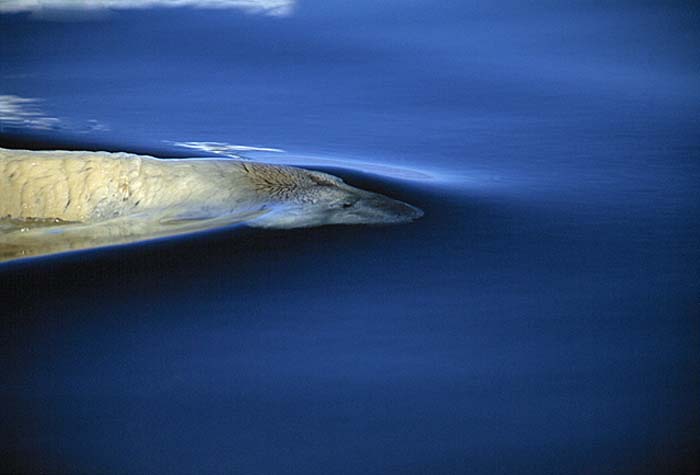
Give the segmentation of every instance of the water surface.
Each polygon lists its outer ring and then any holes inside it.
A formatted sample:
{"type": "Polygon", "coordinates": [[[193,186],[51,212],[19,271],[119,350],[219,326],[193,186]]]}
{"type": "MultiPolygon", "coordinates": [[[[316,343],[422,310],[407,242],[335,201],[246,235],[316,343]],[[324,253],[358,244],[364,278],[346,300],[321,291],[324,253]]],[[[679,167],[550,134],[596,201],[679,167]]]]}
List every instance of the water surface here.
{"type": "Polygon", "coordinates": [[[694,473],[700,437],[699,275],[700,185],[698,10],[684,3],[543,3],[302,1],[286,16],[199,8],[124,10],[86,17],[0,13],[0,73],[4,105],[0,147],[124,151],[168,157],[244,155],[251,159],[303,165],[337,174],[352,184],[414,204],[427,214],[410,226],[336,227],[283,231],[224,228],[192,236],[8,263],[0,266],[4,360],[2,455],[13,473],[637,473],[694,473]],[[243,151],[229,146],[284,150],[243,151]],[[215,141],[218,147],[183,147],[215,141]]]}

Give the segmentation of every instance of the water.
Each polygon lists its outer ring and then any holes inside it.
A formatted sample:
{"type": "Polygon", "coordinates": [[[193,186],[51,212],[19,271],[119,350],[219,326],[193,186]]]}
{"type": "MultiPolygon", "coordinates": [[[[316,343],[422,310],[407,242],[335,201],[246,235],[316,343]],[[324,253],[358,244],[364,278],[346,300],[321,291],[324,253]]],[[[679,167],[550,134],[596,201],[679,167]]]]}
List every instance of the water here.
{"type": "Polygon", "coordinates": [[[304,1],[288,16],[200,8],[124,10],[83,14],[0,14],[1,147],[127,151],[167,157],[207,156],[213,152],[177,144],[207,142],[284,150],[241,153],[254,160],[303,164],[342,176],[349,183],[414,204],[427,214],[414,224],[386,227],[333,227],[280,231],[225,228],[191,236],[2,264],[0,275],[3,326],[2,458],[10,473],[689,473],[698,470],[700,373],[698,309],[700,213],[698,11],[689,5],[622,2],[612,7],[585,3],[352,2],[304,1]]]}

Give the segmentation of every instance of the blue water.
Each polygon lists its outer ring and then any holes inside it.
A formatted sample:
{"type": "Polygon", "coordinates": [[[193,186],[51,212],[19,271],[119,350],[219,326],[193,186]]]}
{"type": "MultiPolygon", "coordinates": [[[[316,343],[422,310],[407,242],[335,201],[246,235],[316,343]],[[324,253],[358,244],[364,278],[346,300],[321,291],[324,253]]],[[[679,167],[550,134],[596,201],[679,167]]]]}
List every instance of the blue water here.
{"type": "Polygon", "coordinates": [[[94,474],[289,473],[544,474],[697,473],[700,442],[700,78],[698,8],[679,2],[569,2],[300,1],[288,17],[198,8],[125,10],[77,15],[0,14],[0,94],[16,106],[0,108],[0,146],[38,149],[121,150],[167,157],[205,156],[208,152],[178,147],[175,142],[212,142],[284,149],[248,157],[289,162],[315,156],[317,168],[342,176],[347,182],[420,206],[426,217],[407,226],[335,227],[285,231],[224,229],[189,237],[0,264],[2,331],[2,454],[5,473],[94,474]]]}

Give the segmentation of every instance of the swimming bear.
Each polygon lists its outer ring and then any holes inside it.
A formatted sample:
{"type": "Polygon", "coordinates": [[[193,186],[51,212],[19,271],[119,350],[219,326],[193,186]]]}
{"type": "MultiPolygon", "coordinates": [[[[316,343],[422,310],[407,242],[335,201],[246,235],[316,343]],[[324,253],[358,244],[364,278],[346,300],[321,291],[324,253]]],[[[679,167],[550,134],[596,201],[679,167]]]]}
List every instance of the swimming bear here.
{"type": "Polygon", "coordinates": [[[254,216],[245,223],[251,226],[275,228],[293,228],[337,224],[388,224],[409,222],[422,216],[423,212],[415,207],[379,194],[352,187],[333,175],[299,168],[228,159],[163,159],[126,153],[10,150],[0,148],[0,218],[15,220],[96,223],[119,218],[157,217],[160,223],[205,220],[234,213],[255,212],[254,216]]]}

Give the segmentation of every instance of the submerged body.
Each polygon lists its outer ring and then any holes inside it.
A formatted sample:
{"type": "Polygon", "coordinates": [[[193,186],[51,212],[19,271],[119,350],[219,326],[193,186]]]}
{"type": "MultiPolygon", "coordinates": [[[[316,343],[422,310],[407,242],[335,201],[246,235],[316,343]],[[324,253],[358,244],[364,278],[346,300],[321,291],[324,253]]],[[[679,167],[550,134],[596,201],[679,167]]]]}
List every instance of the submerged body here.
{"type": "Polygon", "coordinates": [[[0,149],[0,218],[15,220],[57,220],[65,222],[96,223],[126,217],[156,219],[161,223],[211,219],[230,214],[266,211],[248,223],[254,226],[285,228],[313,226],[328,224],[387,224],[411,221],[423,215],[419,209],[387,197],[352,187],[333,175],[296,168],[225,159],[163,159],[124,153],[47,151],[43,152],[0,149]]]}

